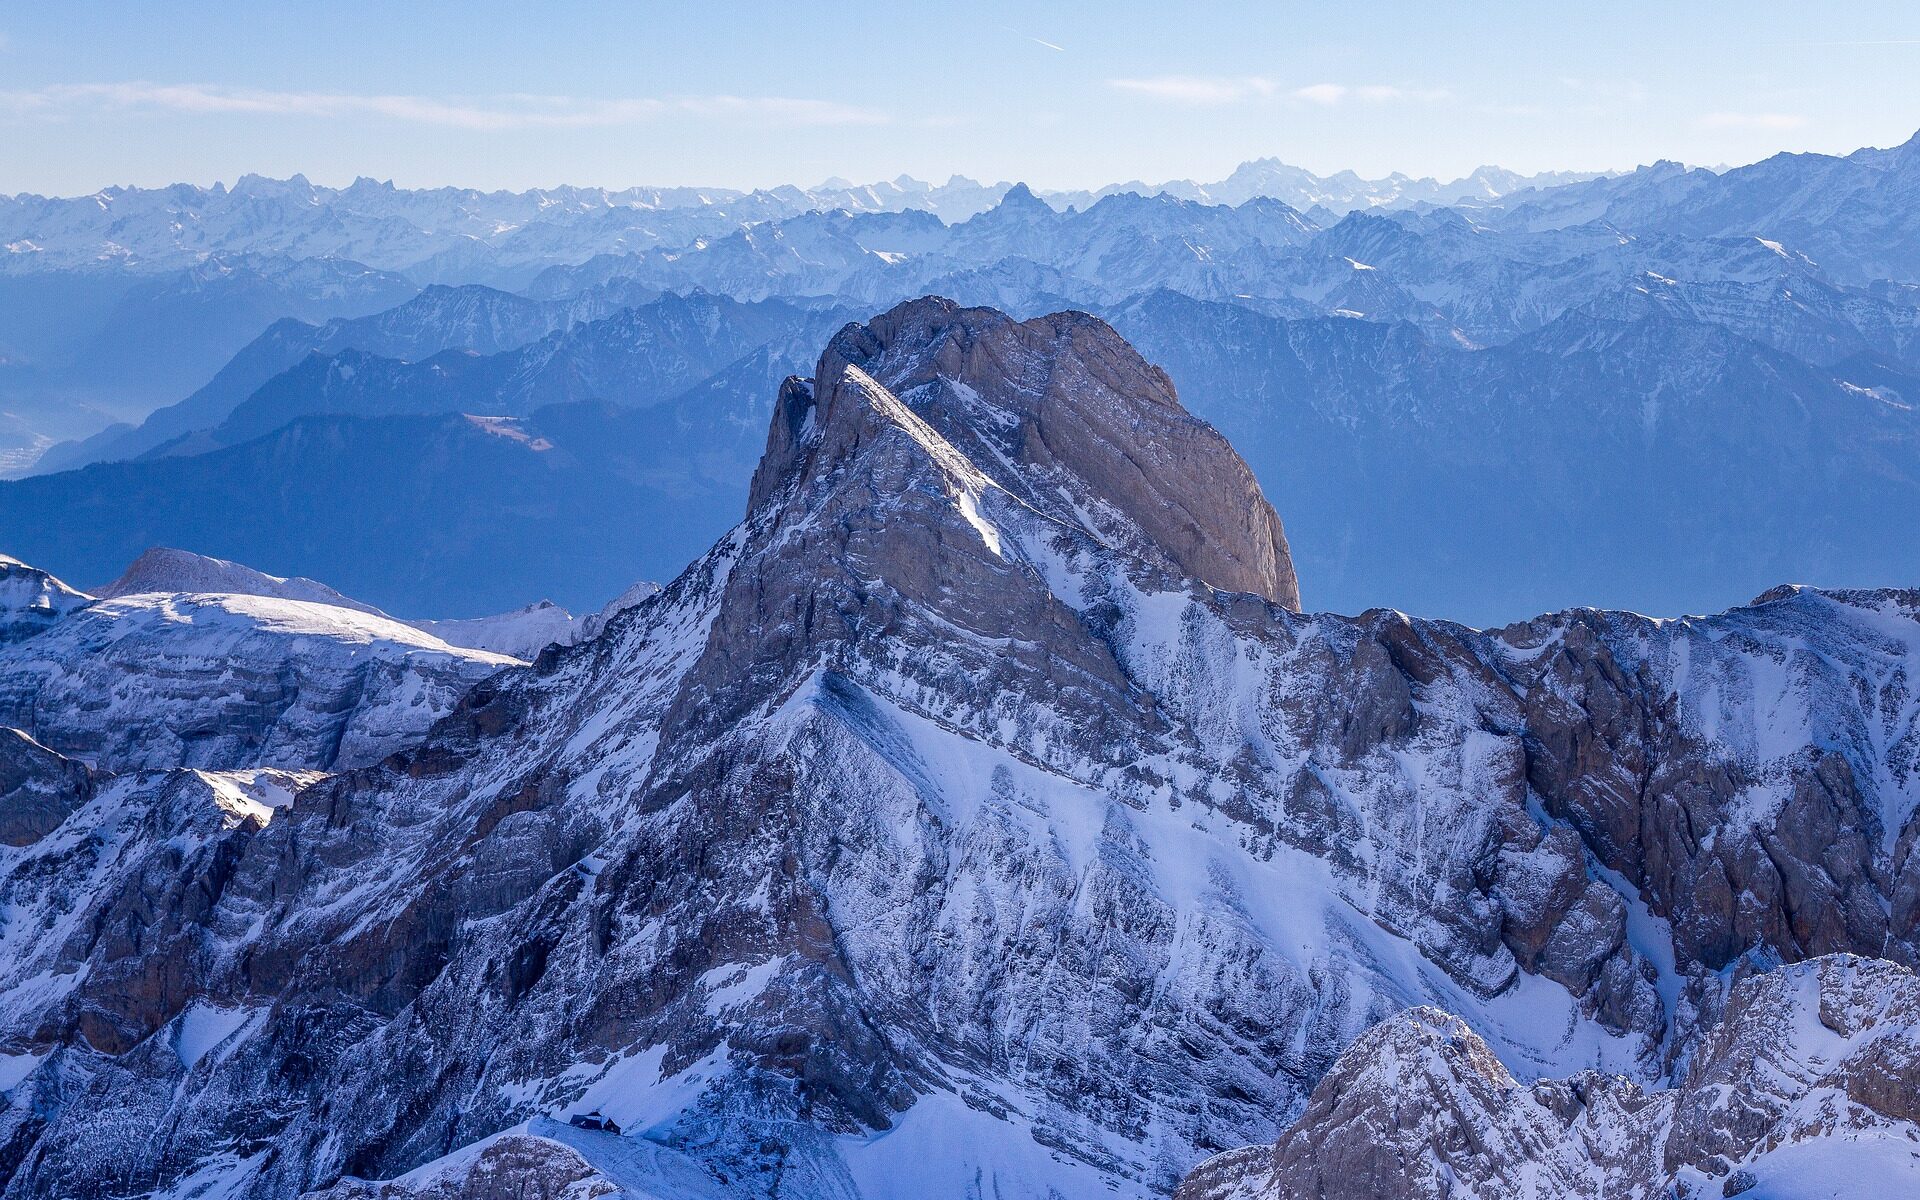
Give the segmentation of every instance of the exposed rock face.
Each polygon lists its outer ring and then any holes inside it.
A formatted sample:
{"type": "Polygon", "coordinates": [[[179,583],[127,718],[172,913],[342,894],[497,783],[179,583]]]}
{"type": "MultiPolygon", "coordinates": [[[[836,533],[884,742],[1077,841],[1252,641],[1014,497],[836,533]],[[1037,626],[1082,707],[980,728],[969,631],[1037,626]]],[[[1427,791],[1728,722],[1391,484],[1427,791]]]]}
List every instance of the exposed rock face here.
{"type": "Polygon", "coordinates": [[[1481,1200],[1732,1196],[1769,1184],[1767,1195],[1811,1195],[1792,1186],[1809,1161],[1823,1164],[1822,1195],[1903,1195],[1920,1184],[1920,977],[1893,963],[1838,954],[1748,977],[1734,988],[1720,1022],[1701,1037],[1690,1067],[1672,1089],[1649,1093],[1624,1080],[1588,1073],[1566,1080],[1519,1084],[1466,1023],[1433,1009],[1410,1009],[1357,1039],[1315,1089],[1304,1114],[1276,1145],[1232,1151],[1201,1163],[1176,1192],[1176,1200],[1388,1200],[1465,1197],[1481,1200]]]}
{"type": "Polygon", "coordinates": [[[307,1200],[588,1200],[621,1194],[621,1187],[593,1168],[578,1152],[563,1144],[536,1136],[509,1134],[493,1140],[470,1158],[420,1173],[424,1177],[380,1184],[348,1179],[310,1195],[307,1200]]]}
{"type": "Polygon", "coordinates": [[[1182,1200],[1236,1200],[1241,1197],[1302,1196],[1341,1200],[1395,1196],[1505,1198],[1536,1194],[1532,1181],[1544,1172],[1549,1195],[1572,1196],[1574,1184],[1552,1159],[1563,1132],[1555,1114],[1536,1103],[1481,1038],[1461,1020],[1434,1008],[1409,1009],[1356,1039],[1314,1091],[1303,1116],[1278,1145],[1234,1151],[1201,1164],[1175,1194],[1182,1200]]]}
{"type": "Polygon", "coordinates": [[[1550,814],[1573,824],[1599,861],[1646,891],[1654,909],[1673,919],[1674,950],[1681,962],[1719,969],[1751,946],[1768,946],[1792,958],[1849,950],[1912,961],[1916,913],[1899,880],[1911,877],[1910,822],[1920,793],[1920,732],[1911,720],[1919,592],[1816,594],[1781,588],[1727,618],[1711,638],[1691,637],[1690,622],[1655,623],[1588,611],[1502,631],[1511,656],[1539,655],[1524,717],[1537,742],[1529,758],[1529,779],[1550,814]],[[1852,686],[1870,688],[1858,709],[1833,704],[1833,697],[1852,686]],[[1860,612],[1860,622],[1834,620],[1836,604],[1860,612]],[[1854,672],[1879,655],[1889,669],[1854,672]]]}
{"type": "MultiPolygon", "coordinates": [[[[862,385],[848,382],[848,367],[880,381],[951,446],[1019,500],[1052,519],[1080,527],[1123,552],[1222,590],[1250,592],[1297,611],[1300,595],[1280,522],[1250,472],[1219,433],[1181,408],[1170,380],[1096,317],[1068,311],[1019,323],[992,309],[963,309],[948,301],[932,299],[901,305],[866,325],[851,325],[831,341],[817,369],[819,421],[833,427],[843,388],[862,405],[862,385]]],[[[809,408],[794,400],[783,404],[753,491],[756,504],[796,468],[793,420],[809,408]]],[[[813,449],[836,462],[848,447],[825,441],[813,449]]]]}
{"type": "MultiPolygon", "coordinates": [[[[250,1015],[245,1009],[197,999],[191,981],[227,952],[218,929],[206,926],[228,885],[240,850],[319,773],[255,769],[235,772],[170,771],[92,778],[86,791],[64,797],[71,809],[59,823],[44,820],[22,829],[0,849],[0,902],[8,916],[0,928],[0,984],[9,994],[8,1035],[38,1056],[58,1044],[47,1084],[78,1086],[99,1067],[104,1074],[93,1085],[123,1104],[162,1084],[170,1072],[191,1068],[250,1015]],[[173,1036],[153,1039],[171,1021],[173,1036]],[[131,1056],[117,1062],[100,1054],[131,1056]]],[[[31,1106],[8,1115],[31,1121],[31,1106]]],[[[12,809],[12,795],[0,801],[0,812],[12,809]]]]}
{"type": "MultiPolygon", "coordinates": [[[[1917,603],[1908,593],[1793,593],[1715,618],[1669,622],[1580,611],[1489,634],[1379,611],[1356,618],[1299,615],[1278,527],[1223,442],[1180,412],[1165,384],[1088,317],[1024,323],[925,300],[837,336],[814,377],[783,388],[747,520],[683,575],[584,643],[483,681],[413,746],[305,789],[267,822],[221,824],[216,857],[165,868],[166,824],[191,815],[148,798],[143,830],[108,827],[135,799],[87,806],[10,863],[21,878],[55,879],[76,927],[135,928],[134,943],[75,942],[67,960],[23,963],[0,996],[0,1051],[44,1055],[0,1113],[0,1171],[10,1198],[158,1191],[198,1173],[244,1196],[278,1198],[355,1179],[393,1179],[525,1120],[597,1106],[652,1156],[621,1187],[677,1195],[662,1178],[724,1179],[728,1196],[1164,1195],[1206,1154],[1275,1139],[1351,1041],[1409,1005],[1440,1005],[1485,1041],[1450,1058],[1454,1025],[1431,1014],[1379,1047],[1442,1055],[1458,1113],[1493,1104],[1509,1082],[1599,1068],[1653,1086],[1694,1064],[1695,1030],[1731,1008],[1711,967],[1841,949],[1913,957],[1917,603]],[[73,843],[117,846],[202,899],[108,920],[152,887],[58,858],[73,843]],[[1692,882],[1766,858],[1780,881],[1727,908],[1692,882]],[[165,961],[165,988],[131,989],[105,969],[165,961]]],[[[1489,1161],[1526,1165],[1556,1125],[1504,1131],[1489,1161]]],[[[1365,1124],[1394,1145],[1453,1153],[1454,1139],[1365,1124]]]]}
{"type": "Polygon", "coordinates": [[[75,762],[42,745],[16,729],[0,728],[0,845],[27,846],[57,827],[92,795],[95,774],[83,763],[75,762]]]}

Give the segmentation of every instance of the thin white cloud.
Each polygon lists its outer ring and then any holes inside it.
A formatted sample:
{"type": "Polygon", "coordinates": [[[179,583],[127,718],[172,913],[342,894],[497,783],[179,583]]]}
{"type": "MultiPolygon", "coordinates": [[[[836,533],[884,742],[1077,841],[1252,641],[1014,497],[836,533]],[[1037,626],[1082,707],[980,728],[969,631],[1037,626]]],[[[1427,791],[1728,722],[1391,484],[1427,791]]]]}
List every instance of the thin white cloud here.
{"type": "Polygon", "coordinates": [[[1296,98],[1320,105],[1330,106],[1342,103],[1351,93],[1351,89],[1339,84],[1321,83],[1295,89],[1294,94],[1296,98]]]}
{"type": "Polygon", "coordinates": [[[102,111],[319,117],[369,116],[398,121],[481,131],[631,125],[679,115],[790,125],[849,125],[886,123],[884,113],[834,102],[799,98],[718,95],[604,99],[520,94],[477,98],[441,98],[413,95],[274,91],[204,85],[131,82],[54,85],[30,90],[0,91],[0,113],[17,117],[61,117],[102,111]]]}
{"type": "Polygon", "coordinates": [[[1144,78],[1118,78],[1107,81],[1115,89],[1175,103],[1194,105],[1223,105],[1263,99],[1280,99],[1331,107],[1347,103],[1380,103],[1398,101],[1432,102],[1449,97],[1445,89],[1413,89],[1383,85],[1354,85],[1319,83],[1289,88],[1270,78],[1261,76],[1234,77],[1170,75],[1144,78]]]}
{"type": "Polygon", "coordinates": [[[1278,89],[1270,81],[1256,77],[1234,78],[1170,75],[1145,78],[1121,78],[1109,80],[1109,85],[1119,90],[1177,103],[1204,105],[1232,103],[1255,96],[1272,95],[1278,89]]]}
{"type": "Polygon", "coordinates": [[[1716,112],[1702,116],[1695,123],[1698,128],[1711,131],[1724,130],[1745,130],[1778,132],[1796,130],[1804,127],[1809,123],[1805,117],[1790,114],[1763,112],[1716,112]]]}

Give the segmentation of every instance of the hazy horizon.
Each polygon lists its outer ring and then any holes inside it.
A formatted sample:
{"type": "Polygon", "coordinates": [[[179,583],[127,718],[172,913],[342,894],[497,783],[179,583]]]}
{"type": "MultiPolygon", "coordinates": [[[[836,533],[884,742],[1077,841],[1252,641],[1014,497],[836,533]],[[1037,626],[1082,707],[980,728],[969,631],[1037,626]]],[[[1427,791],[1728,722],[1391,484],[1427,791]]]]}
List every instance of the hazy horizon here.
{"type": "MultiPolygon", "coordinates": [[[[489,187],[454,179],[431,183],[414,183],[362,173],[330,176],[299,170],[277,175],[254,172],[219,178],[178,178],[159,183],[108,182],[94,188],[75,192],[0,191],[0,196],[36,195],[49,199],[73,199],[113,190],[159,190],[173,186],[234,189],[243,178],[254,177],[286,184],[297,177],[318,188],[343,191],[363,179],[400,190],[423,191],[442,189],[522,193],[570,188],[597,189],[612,193],[638,189],[705,189],[746,193],[790,186],[816,191],[839,186],[856,187],[885,184],[905,178],[939,188],[958,178],[986,187],[1025,185],[1041,196],[1100,191],[1135,184],[1151,186],[1185,183],[1204,185],[1223,181],[1241,166],[1271,160],[1327,178],[1350,172],[1372,182],[1398,175],[1413,181],[1431,180],[1446,185],[1485,169],[1507,169],[1528,177],[1545,174],[1624,174],[1653,165],[1656,160],[1615,167],[1546,167],[1536,171],[1520,171],[1498,162],[1483,163],[1461,173],[1419,174],[1408,171],[1359,172],[1347,167],[1315,168],[1272,154],[1255,154],[1242,159],[1218,174],[1180,177],[1137,174],[1081,186],[1058,186],[1038,179],[976,176],[957,171],[924,176],[905,171],[871,177],[851,178],[832,176],[812,180],[790,179],[748,186],[707,181],[662,182],[646,179],[610,183],[558,180],[517,187],[489,187]]],[[[1841,156],[1867,147],[1852,147],[1795,151],[1776,150],[1747,161],[1706,163],[1682,162],[1684,167],[1722,172],[1748,166],[1779,153],[1811,153],[1841,156]]]]}

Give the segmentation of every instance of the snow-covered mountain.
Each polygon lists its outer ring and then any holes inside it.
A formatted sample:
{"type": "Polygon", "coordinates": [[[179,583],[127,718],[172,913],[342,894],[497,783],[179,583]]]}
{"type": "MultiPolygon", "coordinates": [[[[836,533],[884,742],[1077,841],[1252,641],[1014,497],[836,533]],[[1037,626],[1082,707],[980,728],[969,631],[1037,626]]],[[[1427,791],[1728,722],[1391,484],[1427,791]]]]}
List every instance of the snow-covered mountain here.
{"type": "MultiPolygon", "coordinates": [[[[219,593],[301,601],[341,608],[389,619],[387,614],[314,580],[273,576],[233,562],[168,547],[155,547],[140,555],[119,578],[97,593],[103,599],[159,593],[219,593]]],[[[659,590],[657,584],[642,582],[632,585],[597,611],[579,617],[545,599],[515,611],[474,618],[402,621],[453,646],[505,655],[528,663],[550,644],[570,645],[596,636],[612,618],[659,590]]]]}
{"type": "Polygon", "coordinates": [[[549,268],[532,286],[538,294],[563,295],[620,278],[643,287],[683,290],[696,278],[704,288],[744,297],[829,296],[871,303],[924,293],[933,280],[953,273],[1034,264],[1058,273],[1088,299],[1127,294],[1153,285],[1204,287],[1232,265],[1308,241],[1316,227],[1277,201],[1253,200],[1234,209],[1164,196],[1112,195],[1083,211],[1060,212],[1022,185],[1015,185],[993,208],[950,226],[928,217],[913,221],[869,214],[813,213],[745,228],[695,245],[592,259],[578,266],[549,268]]]}
{"type": "Polygon", "coordinates": [[[1256,198],[1276,199],[1304,213],[1316,209],[1336,215],[1355,211],[1495,201],[1528,190],[1542,190],[1607,177],[1605,172],[1547,172],[1528,177],[1496,166],[1482,166],[1466,176],[1445,182],[1429,177],[1415,179],[1397,172],[1379,179],[1365,179],[1349,169],[1324,177],[1269,156],[1243,163],[1224,179],[1210,184],[1181,180],[1152,185],[1139,182],[1112,185],[1089,193],[1049,192],[1048,201],[1060,207],[1082,207],[1113,194],[1161,195],[1231,206],[1256,198]]]}
{"type": "Polygon", "coordinates": [[[1500,221],[1530,229],[1552,229],[1598,221],[1634,233],[1662,232],[1694,236],[1763,236],[1809,255],[1837,280],[1861,285],[1883,280],[1920,284],[1920,205],[1920,136],[1893,148],[1862,148],[1844,156],[1782,153],[1757,163],[1717,173],[1663,162],[1625,175],[1536,192],[1518,191],[1499,200],[1500,221]]]}
{"type": "Polygon", "coordinates": [[[101,599],[153,593],[225,593],[318,603],[385,617],[378,609],[345,596],[326,585],[310,579],[273,576],[236,563],[169,547],[153,547],[137,557],[119,577],[95,593],[101,599]]]}
{"type": "Polygon", "coordinates": [[[108,772],[166,768],[331,770],[366,765],[413,739],[452,707],[471,685],[516,661],[503,655],[461,649],[375,613],[320,597],[337,595],[307,580],[272,580],[274,595],[217,589],[219,584],[250,583],[248,569],[214,561],[158,556],[143,560],[151,575],[167,574],[196,590],[137,590],[93,598],[12,559],[0,560],[9,597],[8,637],[0,647],[0,722],[48,750],[108,772]]]}
{"type": "Polygon", "coordinates": [[[509,655],[530,662],[549,646],[569,646],[596,638],[611,620],[662,589],[658,584],[644,581],[635,583],[594,612],[576,615],[546,600],[515,611],[478,618],[411,621],[407,622],[452,644],[509,655]]]}
{"type": "Polygon", "coordinates": [[[24,639],[43,630],[89,602],[91,598],[48,573],[5,555],[0,555],[0,645],[24,639]]]}
{"type": "MultiPolygon", "coordinates": [[[[51,442],[89,438],[188,394],[272,321],[360,317],[430,285],[516,289],[576,307],[482,301],[470,324],[445,314],[440,349],[512,350],[531,319],[551,330],[645,299],[647,290],[702,288],[744,299],[825,297],[871,311],[920,294],[949,294],[1027,314],[1115,302],[1160,286],[1211,299],[1247,298],[1291,317],[1333,312],[1411,321],[1483,345],[1535,327],[1568,308],[1656,277],[1681,284],[1756,280],[1738,260],[1757,237],[1816,270],[1814,289],[1920,283],[1909,258],[1912,145],[1839,157],[1798,154],[1719,173],[1660,163],[1623,176],[1520,175],[1485,167],[1458,181],[1318,176],[1269,159],[1246,163],[1219,183],[1119,184],[1088,192],[1036,194],[1024,184],[899,180],[743,193],[721,189],[404,190],[365,179],[343,189],[248,177],[232,186],[108,189],[87,198],[0,197],[0,405],[18,427],[0,451],[10,473],[27,467],[51,442]],[[1433,244],[1393,262],[1371,241],[1397,223],[1433,244]],[[1445,226],[1472,232],[1443,246],[1433,235],[1445,226]],[[613,280],[621,294],[589,294],[613,280]]],[[[223,404],[293,362],[284,358],[224,383],[223,404]]],[[[1785,281],[1765,299],[1778,306],[1803,291],[1785,281]]],[[[151,449],[151,430],[114,455],[151,449]]],[[[97,447],[51,466],[98,459],[97,447]]],[[[318,349],[328,336],[287,335],[318,349]]],[[[166,436],[205,426],[197,417],[166,436]]]]}
{"type": "Polygon", "coordinates": [[[1018,187],[991,211],[949,227],[933,222],[903,238],[890,219],[845,213],[811,214],[758,226],[693,247],[602,259],[545,272],[535,287],[558,296],[619,281],[651,289],[710,288],[748,297],[829,296],[881,305],[932,292],[1038,311],[1061,297],[1095,309],[1163,288],[1202,299],[1231,301],[1283,316],[1329,315],[1413,323],[1440,337],[1475,346],[1501,344],[1581,307],[1622,304],[1646,294],[1825,362],[1867,349],[1913,360],[1920,296],[1910,288],[1840,284],[1794,247],[1756,235],[1699,237],[1658,231],[1632,235],[1604,222],[1538,231],[1471,220],[1455,209],[1426,213],[1355,213],[1322,228],[1277,202],[1253,200],[1234,209],[1165,197],[1111,196],[1083,212],[1058,212],[1018,187]]]}
{"type": "Polygon", "coordinates": [[[1071,312],[1028,321],[927,299],[842,331],[776,401],[745,520],[679,577],[583,643],[483,681],[422,737],[381,762],[249,807],[225,778],[162,772],[89,776],[50,747],[14,746],[41,822],[0,852],[0,1061],[7,1064],[0,1161],[9,1195],[403,1196],[533,1188],[654,1197],[1163,1196],[1209,1155],[1279,1139],[1337,1077],[1375,1077],[1341,1051],[1403,1039],[1368,1030],[1416,1005],[1457,1013],[1492,1137],[1507,1088],[1598,1070],[1648,1090],[1767,1087],[1763,1128],[1701,1112],[1667,1170],[1747,1165],[1758,1136],[1782,1157],[1833,1132],[1794,1106],[1832,1080],[1886,1081],[1851,1127],[1897,1131],[1900,1077],[1773,1014],[1820,1013],[1903,1071],[1899,968],[1803,961],[1863,953],[1911,963],[1920,947],[1918,596],[1784,588],[1718,617],[1665,621],[1580,609],[1487,633],[1398,614],[1305,615],[1281,521],[1224,438],[1181,408],[1168,379],[1097,319],[1071,312]],[[1806,979],[1853,971],[1888,1009],[1801,1003],[1806,979]],[[619,1135],[560,1124],[590,1108],[616,1120],[619,1135]],[[1774,968],[1758,995],[1735,979],[1774,968]]]}
{"type": "MultiPolygon", "coordinates": [[[[1014,184],[985,184],[960,176],[934,185],[907,177],[862,186],[835,179],[813,188],[787,186],[752,193],[723,188],[554,188],[515,193],[452,188],[409,190],[364,178],[343,189],[318,186],[298,175],[284,181],[246,175],[231,187],[108,188],[87,197],[0,196],[0,270],[13,273],[122,264],[153,268],[190,264],[213,254],[261,253],[345,258],[410,275],[420,282],[501,282],[530,268],[660,245],[681,245],[745,224],[812,212],[925,213],[946,222],[963,220],[996,205],[1014,184]]],[[[1325,178],[1270,158],[1244,163],[1222,182],[1122,183],[1093,192],[1047,192],[1054,207],[1086,206],[1112,194],[1165,195],[1231,206],[1264,196],[1303,210],[1317,205],[1333,212],[1498,199],[1523,190],[1594,179],[1594,174],[1550,173],[1529,177],[1487,166],[1451,184],[1399,175],[1368,181],[1349,171],[1325,178]]]]}

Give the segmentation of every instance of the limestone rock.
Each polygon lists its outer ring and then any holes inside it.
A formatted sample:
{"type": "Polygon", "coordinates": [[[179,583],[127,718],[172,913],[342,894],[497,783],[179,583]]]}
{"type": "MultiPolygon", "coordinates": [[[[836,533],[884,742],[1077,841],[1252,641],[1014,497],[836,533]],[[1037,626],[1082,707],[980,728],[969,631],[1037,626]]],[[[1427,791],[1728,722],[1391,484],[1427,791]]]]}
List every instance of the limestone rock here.
{"type": "Polygon", "coordinates": [[[18,730],[0,727],[0,844],[18,847],[28,845],[55,829],[91,796],[95,785],[94,772],[83,763],[75,762],[45,747],[18,730]]]}

